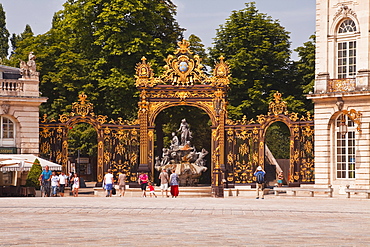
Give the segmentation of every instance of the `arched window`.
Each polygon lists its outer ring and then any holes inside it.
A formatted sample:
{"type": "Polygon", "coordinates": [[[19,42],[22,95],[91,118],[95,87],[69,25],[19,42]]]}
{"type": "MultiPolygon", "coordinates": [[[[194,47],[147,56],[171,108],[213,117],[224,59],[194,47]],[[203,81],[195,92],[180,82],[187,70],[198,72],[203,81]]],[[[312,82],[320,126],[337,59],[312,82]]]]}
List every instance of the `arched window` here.
{"type": "Polygon", "coordinates": [[[336,174],[338,179],[347,178],[355,178],[355,133],[356,129],[352,120],[346,115],[340,114],[336,121],[336,174]]]}
{"type": "Polygon", "coordinates": [[[338,66],[337,64],[338,72],[338,78],[351,78],[355,77],[356,73],[356,41],[353,36],[357,29],[355,23],[352,19],[346,19],[339,25],[338,32],[337,54],[338,60],[338,66]]]}
{"type": "Polygon", "coordinates": [[[0,123],[1,127],[0,132],[0,145],[5,147],[8,146],[14,147],[15,145],[15,126],[14,122],[10,119],[6,117],[0,116],[0,123]]]}
{"type": "Polygon", "coordinates": [[[356,26],[354,21],[350,19],[346,19],[348,20],[344,20],[339,27],[339,33],[343,33],[354,32],[356,31],[356,26]]]}

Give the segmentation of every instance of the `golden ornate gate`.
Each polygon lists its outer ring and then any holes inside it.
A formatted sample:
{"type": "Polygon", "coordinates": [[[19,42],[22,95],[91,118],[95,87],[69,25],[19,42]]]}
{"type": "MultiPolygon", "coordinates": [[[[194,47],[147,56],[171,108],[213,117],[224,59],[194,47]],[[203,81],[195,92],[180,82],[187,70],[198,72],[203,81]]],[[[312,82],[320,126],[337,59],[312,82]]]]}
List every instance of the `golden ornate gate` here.
{"type": "Polygon", "coordinates": [[[227,182],[231,185],[238,184],[247,184],[254,183],[255,179],[253,174],[258,166],[265,167],[265,144],[266,132],[269,126],[274,123],[279,121],[285,123],[290,132],[290,161],[287,182],[298,185],[301,183],[310,183],[314,182],[314,162],[313,149],[314,127],[313,117],[308,111],[306,116],[299,117],[297,113],[289,113],[285,102],[281,100],[281,94],[277,92],[274,95],[274,101],[270,102],[268,115],[259,115],[256,120],[249,120],[244,116],[242,120],[235,121],[227,120],[225,128],[226,134],[226,160],[225,169],[227,182]]]}
{"type": "Polygon", "coordinates": [[[167,108],[177,106],[192,106],[203,110],[208,114],[212,122],[211,159],[211,169],[220,169],[220,164],[224,163],[224,132],[226,117],[226,97],[229,81],[229,68],[221,56],[219,63],[216,64],[212,77],[208,77],[204,72],[198,55],[193,55],[189,48],[189,42],[184,40],[178,43],[179,47],[173,55],[169,55],[166,60],[165,72],[160,77],[155,78],[149,62],[148,64],[143,56],[141,63],[138,63],[136,69],[136,85],[140,93],[139,111],[138,113],[140,125],[140,162],[143,170],[149,170],[153,173],[154,165],[154,136],[155,120],[159,113],[167,108]]]}
{"type": "Polygon", "coordinates": [[[68,160],[68,131],[75,125],[79,123],[88,123],[97,131],[97,157],[96,178],[99,184],[103,179],[104,173],[108,168],[112,168],[116,172],[123,169],[127,175],[127,181],[136,181],[136,171],[138,166],[139,156],[139,128],[138,121],[129,122],[125,121],[121,118],[108,120],[107,116],[100,115],[96,116],[93,111],[93,104],[89,103],[86,96],[83,92],[79,97],[79,101],[72,104],[72,112],[68,114],[61,114],[57,120],[44,115],[40,123],[40,155],[62,165],[63,170],[66,171],[68,160]]]}
{"type": "Polygon", "coordinates": [[[313,138],[314,134],[312,117],[308,112],[306,116],[299,117],[297,113],[288,113],[286,103],[281,100],[281,94],[277,92],[274,99],[269,106],[269,111],[267,115],[259,115],[256,120],[244,118],[237,121],[227,120],[226,99],[230,76],[228,67],[222,56],[214,68],[212,76],[207,76],[203,71],[200,58],[189,50],[189,42],[183,40],[174,54],[168,56],[166,60],[165,71],[161,76],[155,77],[150,65],[144,57],[136,67],[136,85],[140,93],[138,120],[129,123],[121,119],[108,121],[107,117],[101,115],[95,116],[92,104],[87,102],[85,94],[81,94],[79,101],[72,104],[73,111],[69,114],[61,114],[58,120],[50,119],[45,115],[40,124],[40,151],[41,155],[62,165],[66,170],[68,155],[68,131],[71,126],[83,122],[91,124],[97,132],[98,151],[97,172],[97,181],[101,183],[105,171],[110,167],[116,170],[124,169],[130,182],[134,182],[137,178],[137,172],[142,171],[154,174],[154,154],[155,120],[159,113],[165,109],[176,106],[191,106],[201,109],[207,113],[212,123],[211,146],[211,168],[213,172],[212,181],[216,196],[223,196],[222,183],[224,177],[229,185],[242,184],[249,184],[254,182],[253,173],[258,165],[265,166],[265,141],[266,131],[271,124],[279,121],[285,123],[290,131],[290,161],[288,183],[299,183],[314,182],[313,138]]]}

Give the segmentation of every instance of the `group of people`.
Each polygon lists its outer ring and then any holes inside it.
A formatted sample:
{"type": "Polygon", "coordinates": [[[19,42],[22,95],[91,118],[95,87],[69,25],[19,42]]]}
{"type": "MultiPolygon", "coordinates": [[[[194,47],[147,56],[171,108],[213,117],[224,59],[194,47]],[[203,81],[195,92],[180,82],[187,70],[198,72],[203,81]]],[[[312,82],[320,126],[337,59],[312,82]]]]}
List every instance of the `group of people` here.
{"type": "MultiPolygon", "coordinates": [[[[106,197],[110,197],[114,194],[116,194],[114,186],[114,177],[111,169],[108,169],[107,174],[105,174],[103,182],[103,186],[106,191],[106,197]]],[[[120,194],[118,195],[121,197],[123,197],[125,193],[126,182],[126,177],[125,173],[121,170],[118,178],[118,182],[120,194]]]]}
{"type": "MultiPolygon", "coordinates": [[[[162,197],[164,197],[164,192],[166,197],[169,197],[168,193],[168,189],[170,185],[170,192],[172,196],[172,198],[176,198],[179,194],[179,177],[177,173],[173,169],[171,174],[170,176],[166,170],[167,169],[163,169],[158,178],[161,181],[160,186],[162,197]]],[[[139,177],[138,182],[140,185],[142,192],[142,197],[146,197],[146,189],[148,185],[150,197],[154,196],[156,197],[154,186],[152,184],[149,180],[148,176],[146,173],[142,172],[139,177]]]]}
{"type": "Polygon", "coordinates": [[[49,170],[49,166],[45,166],[45,168],[40,175],[39,178],[41,188],[42,196],[45,197],[50,197],[50,196],[54,197],[58,196],[58,192],[61,197],[64,197],[65,188],[70,184],[72,193],[76,198],[78,195],[79,183],[80,181],[77,173],[72,173],[69,177],[62,171],[59,175],[54,171],[49,170]]]}
{"type": "MultiPolygon", "coordinates": [[[[59,194],[62,198],[64,195],[65,187],[70,183],[72,195],[76,197],[78,196],[78,190],[80,186],[80,180],[77,173],[72,173],[69,177],[62,171],[58,176],[55,171],[51,171],[47,165],[39,177],[40,184],[42,189],[42,195],[47,197],[51,196],[55,197],[59,194]]],[[[170,192],[172,197],[175,198],[179,195],[179,176],[173,169],[170,176],[164,168],[159,175],[160,185],[160,189],[163,197],[169,197],[168,193],[168,189],[170,185],[170,192]]],[[[257,195],[256,199],[264,199],[264,187],[265,181],[264,177],[266,173],[261,166],[258,166],[254,174],[256,178],[256,191],[257,195]]],[[[149,193],[150,197],[157,197],[153,184],[149,180],[147,173],[142,172],[138,178],[138,182],[142,191],[142,197],[146,197],[147,186],[149,189],[149,193]]],[[[105,176],[104,175],[103,186],[107,192],[106,197],[111,197],[114,192],[114,177],[110,168],[105,176]]],[[[126,183],[126,175],[121,171],[118,178],[118,182],[120,194],[120,197],[123,197],[125,193],[126,183]]],[[[283,172],[280,171],[277,178],[278,186],[281,187],[283,182],[283,172]]]]}
{"type": "MultiPolygon", "coordinates": [[[[166,197],[169,197],[168,193],[168,189],[170,185],[170,192],[173,198],[176,198],[179,194],[179,177],[177,173],[173,169],[170,176],[164,168],[160,174],[159,173],[159,178],[161,182],[160,187],[163,198],[164,196],[164,192],[166,197]]],[[[158,197],[155,193],[155,188],[152,182],[150,182],[147,174],[142,171],[138,178],[138,182],[142,191],[142,197],[147,197],[147,188],[149,189],[149,193],[150,197],[158,197]]],[[[110,197],[114,194],[116,194],[114,184],[114,177],[110,168],[108,170],[104,177],[103,183],[103,187],[106,191],[106,197],[110,197]]],[[[126,183],[126,176],[124,172],[120,171],[118,178],[117,183],[119,187],[119,196],[123,197],[125,193],[126,183]]]]}

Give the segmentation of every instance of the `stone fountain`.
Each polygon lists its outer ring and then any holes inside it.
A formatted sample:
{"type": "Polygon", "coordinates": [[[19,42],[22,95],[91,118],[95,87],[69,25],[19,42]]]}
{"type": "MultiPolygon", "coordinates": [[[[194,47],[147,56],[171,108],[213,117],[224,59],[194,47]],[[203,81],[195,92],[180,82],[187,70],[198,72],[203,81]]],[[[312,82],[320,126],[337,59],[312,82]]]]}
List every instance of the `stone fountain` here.
{"type": "Polygon", "coordinates": [[[195,147],[191,145],[192,134],[190,130],[189,126],[185,119],[183,119],[177,132],[181,132],[180,141],[178,137],[175,132],[172,132],[171,144],[169,148],[163,148],[162,153],[162,160],[158,156],[156,157],[155,168],[159,171],[165,170],[170,171],[174,170],[179,175],[180,181],[180,185],[187,186],[193,186],[197,184],[202,173],[208,169],[205,165],[205,156],[209,153],[204,148],[198,152],[195,147]]]}

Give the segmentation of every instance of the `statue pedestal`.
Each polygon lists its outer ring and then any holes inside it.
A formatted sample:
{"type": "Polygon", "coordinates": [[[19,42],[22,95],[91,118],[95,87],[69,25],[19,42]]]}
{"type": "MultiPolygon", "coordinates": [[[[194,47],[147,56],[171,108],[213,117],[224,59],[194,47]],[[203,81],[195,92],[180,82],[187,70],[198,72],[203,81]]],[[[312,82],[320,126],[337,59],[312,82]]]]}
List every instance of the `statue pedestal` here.
{"type": "Polygon", "coordinates": [[[223,177],[223,173],[221,169],[222,168],[215,168],[213,171],[212,175],[213,177],[212,182],[213,180],[212,187],[212,192],[213,196],[218,198],[223,197],[224,197],[224,190],[223,177]]]}

